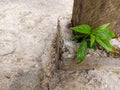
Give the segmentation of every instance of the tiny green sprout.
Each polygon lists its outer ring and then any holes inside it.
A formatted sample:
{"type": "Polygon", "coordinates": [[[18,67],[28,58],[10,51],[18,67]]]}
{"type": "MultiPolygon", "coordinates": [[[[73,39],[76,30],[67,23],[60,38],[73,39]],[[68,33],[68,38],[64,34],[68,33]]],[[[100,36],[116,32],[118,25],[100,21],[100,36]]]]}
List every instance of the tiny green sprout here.
{"type": "Polygon", "coordinates": [[[102,25],[94,29],[93,29],[88,25],[86,24],[73,27],[69,28],[75,32],[77,32],[77,34],[72,36],[73,39],[78,41],[79,43],[79,47],[77,49],[77,60],[79,63],[83,61],[84,60],[85,60],[87,53],[87,48],[91,48],[96,49],[96,45],[97,43],[105,49],[106,51],[111,52],[116,52],[113,48],[109,41],[111,38],[115,37],[115,33],[114,35],[113,31],[109,30],[108,27],[110,23],[109,23],[102,25]]]}

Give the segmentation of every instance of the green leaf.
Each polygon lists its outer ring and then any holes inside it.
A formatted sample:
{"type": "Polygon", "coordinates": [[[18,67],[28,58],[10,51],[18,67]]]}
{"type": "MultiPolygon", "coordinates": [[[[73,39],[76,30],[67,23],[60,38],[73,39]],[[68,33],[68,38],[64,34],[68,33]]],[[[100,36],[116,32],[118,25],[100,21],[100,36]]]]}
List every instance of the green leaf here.
{"type": "Polygon", "coordinates": [[[101,38],[101,39],[105,39],[109,40],[114,37],[115,37],[115,35],[111,30],[105,29],[103,30],[101,30],[101,32],[94,34],[97,36],[101,38]]]}
{"type": "Polygon", "coordinates": [[[85,58],[87,54],[87,43],[84,39],[80,44],[77,50],[77,59],[79,63],[83,61],[85,58]]]}
{"type": "Polygon", "coordinates": [[[110,39],[114,37],[115,37],[115,35],[113,31],[109,30],[108,29],[109,33],[108,31],[110,39]]]}
{"type": "Polygon", "coordinates": [[[96,37],[96,39],[97,43],[107,50],[108,51],[114,52],[113,51],[113,50],[112,46],[109,41],[105,39],[101,39],[98,37],[96,37]]]}
{"type": "Polygon", "coordinates": [[[88,25],[78,25],[80,26],[71,27],[70,29],[80,33],[86,34],[90,34],[91,30],[91,27],[88,25]]]}
{"type": "Polygon", "coordinates": [[[90,47],[92,47],[95,41],[95,36],[91,34],[90,37],[90,47]]]}
{"type": "Polygon", "coordinates": [[[98,27],[93,30],[92,29],[92,34],[96,34],[102,32],[103,29],[103,32],[106,28],[107,30],[107,26],[108,27],[110,23],[108,23],[103,25],[102,25],[98,27]]]}

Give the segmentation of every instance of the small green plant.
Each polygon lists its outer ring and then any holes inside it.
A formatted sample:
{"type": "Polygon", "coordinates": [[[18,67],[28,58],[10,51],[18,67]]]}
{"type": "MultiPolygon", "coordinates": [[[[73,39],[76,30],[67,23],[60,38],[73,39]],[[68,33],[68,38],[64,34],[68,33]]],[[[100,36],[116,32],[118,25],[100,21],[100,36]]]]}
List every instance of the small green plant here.
{"type": "Polygon", "coordinates": [[[111,38],[115,37],[115,35],[112,31],[108,29],[109,23],[102,25],[94,29],[93,29],[88,25],[81,25],[69,28],[75,32],[76,32],[78,33],[74,35],[73,38],[73,39],[78,41],[79,43],[79,47],[77,49],[77,60],[79,63],[83,61],[84,60],[85,60],[87,53],[87,48],[91,48],[96,49],[97,45],[97,44],[101,46],[106,50],[109,52],[116,52],[113,48],[109,41],[111,38]]]}

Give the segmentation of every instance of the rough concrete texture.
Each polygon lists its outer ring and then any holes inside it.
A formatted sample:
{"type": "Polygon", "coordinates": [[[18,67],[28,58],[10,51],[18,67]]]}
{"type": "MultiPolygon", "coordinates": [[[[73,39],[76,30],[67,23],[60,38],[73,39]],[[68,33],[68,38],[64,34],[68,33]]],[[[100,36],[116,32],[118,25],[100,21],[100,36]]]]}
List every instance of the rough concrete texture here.
{"type": "Polygon", "coordinates": [[[72,32],[73,31],[69,30],[69,28],[71,25],[70,21],[71,23],[71,16],[66,16],[64,17],[60,17],[59,20],[58,25],[58,29],[59,35],[58,42],[60,42],[59,45],[57,45],[58,48],[60,53],[58,54],[60,55],[58,59],[62,61],[64,64],[65,65],[69,64],[71,61],[72,60],[75,58],[76,49],[76,45],[77,46],[75,41],[72,41],[71,36],[72,38],[72,32]]]}
{"type": "MultiPolygon", "coordinates": [[[[62,43],[60,43],[61,53],[60,53],[62,58],[60,58],[60,59],[62,63],[58,63],[60,64],[60,70],[58,74],[53,76],[54,78],[51,79],[49,85],[50,90],[119,90],[120,86],[120,58],[117,58],[107,57],[107,53],[102,50],[99,50],[95,52],[93,50],[91,55],[91,51],[87,56],[87,57],[85,61],[79,64],[77,64],[74,58],[75,58],[76,46],[78,45],[73,41],[71,41],[72,32],[68,30],[68,26],[70,19],[69,17],[62,17],[64,18],[59,18],[59,24],[60,26],[58,30],[60,30],[59,35],[60,33],[60,40],[58,40],[62,43]]],[[[117,39],[111,39],[111,44],[115,47],[119,45],[120,44],[116,43],[116,46],[114,46],[115,42],[112,42],[113,41],[117,39]]],[[[89,51],[87,52],[89,53],[89,51]]]]}
{"type": "Polygon", "coordinates": [[[110,42],[114,47],[115,49],[120,50],[120,37],[113,39],[110,40],[110,42]]]}
{"type": "Polygon", "coordinates": [[[53,47],[53,42],[56,37],[58,20],[59,16],[66,15],[68,15],[72,13],[72,7],[73,1],[71,0],[41,0],[0,0],[0,69],[1,67],[0,74],[0,90],[48,90],[47,82],[49,77],[51,77],[52,73],[56,72],[55,63],[55,51],[53,47]]]}
{"type": "MultiPolygon", "coordinates": [[[[87,72],[87,70],[71,71],[68,71],[61,73],[61,76],[56,87],[54,88],[56,89],[50,89],[53,90],[114,90],[112,89],[117,90],[119,90],[119,87],[120,83],[118,82],[119,80],[119,78],[118,78],[120,74],[117,74],[113,72],[105,70],[101,69],[103,70],[94,69],[96,70],[90,70],[90,68],[87,72]]],[[[120,69],[116,69],[119,71],[120,69]]],[[[59,76],[58,77],[59,79],[59,76]]]]}
{"type": "Polygon", "coordinates": [[[76,44],[74,41],[71,41],[72,32],[68,29],[70,22],[71,17],[73,0],[0,0],[0,69],[1,67],[0,74],[0,90],[119,90],[120,86],[120,59],[108,58],[102,58],[88,55],[86,60],[80,64],[77,64],[75,60],[76,44]]]}

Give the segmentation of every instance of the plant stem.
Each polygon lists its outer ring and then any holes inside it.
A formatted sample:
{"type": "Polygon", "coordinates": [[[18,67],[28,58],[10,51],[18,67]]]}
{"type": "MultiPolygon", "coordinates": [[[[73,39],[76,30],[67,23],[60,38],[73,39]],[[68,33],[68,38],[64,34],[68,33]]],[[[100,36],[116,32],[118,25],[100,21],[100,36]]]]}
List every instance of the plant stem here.
{"type": "Polygon", "coordinates": [[[84,40],[90,35],[86,35],[83,39],[84,40]]]}

